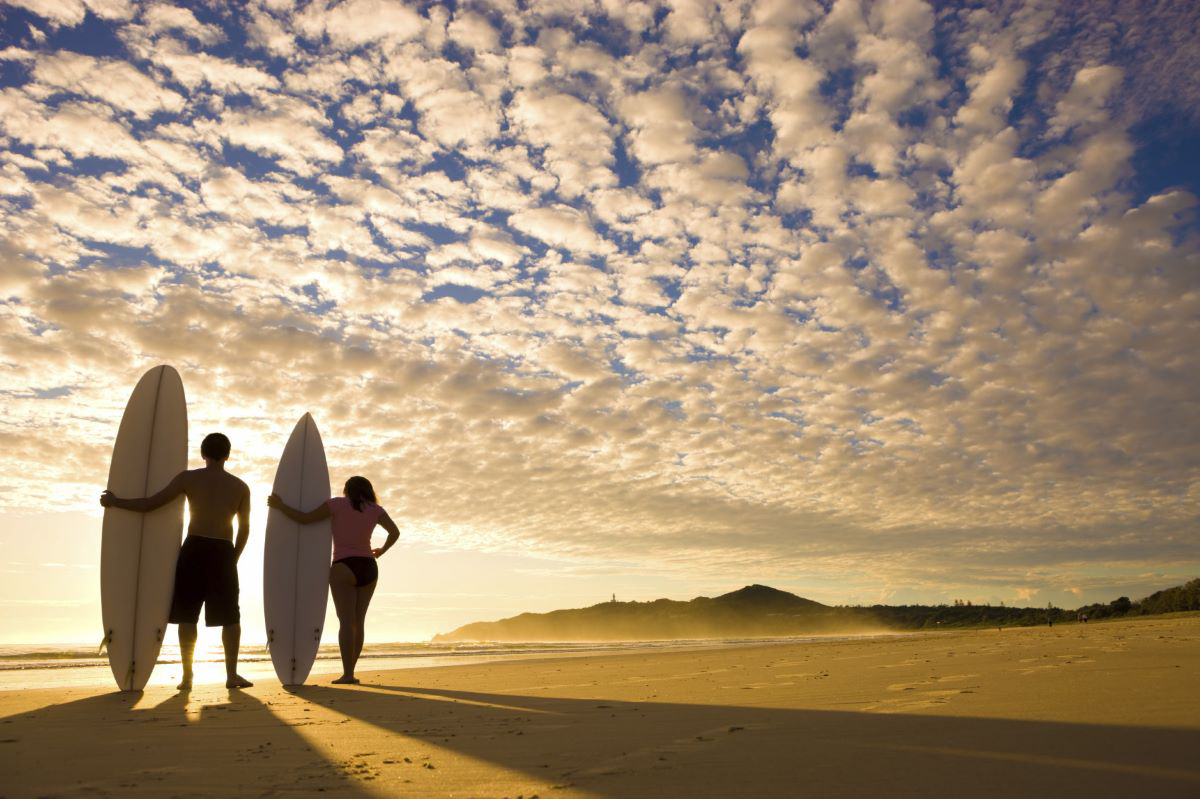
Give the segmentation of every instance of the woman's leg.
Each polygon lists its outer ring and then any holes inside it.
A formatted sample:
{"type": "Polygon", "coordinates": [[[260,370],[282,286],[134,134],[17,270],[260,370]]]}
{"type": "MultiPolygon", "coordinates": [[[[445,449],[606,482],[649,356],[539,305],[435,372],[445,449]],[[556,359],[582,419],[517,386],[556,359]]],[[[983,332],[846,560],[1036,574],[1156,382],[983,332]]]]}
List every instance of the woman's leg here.
{"type": "Polygon", "coordinates": [[[356,628],[356,618],[357,590],[355,576],[349,567],[342,563],[333,563],[330,570],[329,584],[339,622],[339,633],[338,637],[343,669],[343,677],[333,682],[348,682],[353,675],[354,663],[357,658],[355,648],[358,635],[356,628]]]}
{"type": "Polygon", "coordinates": [[[365,586],[357,587],[355,620],[357,636],[352,663],[352,670],[356,665],[365,642],[365,618],[369,604],[377,584],[376,580],[365,586]]]}

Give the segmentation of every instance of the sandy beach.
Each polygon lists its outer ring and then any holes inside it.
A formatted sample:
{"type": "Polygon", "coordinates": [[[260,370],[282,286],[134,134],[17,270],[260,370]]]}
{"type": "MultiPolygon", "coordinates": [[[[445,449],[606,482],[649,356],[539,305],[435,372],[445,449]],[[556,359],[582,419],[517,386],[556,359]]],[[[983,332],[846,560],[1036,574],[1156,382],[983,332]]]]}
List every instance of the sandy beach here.
{"type": "Polygon", "coordinates": [[[329,793],[340,796],[570,797],[683,796],[1198,796],[1200,790],[1200,615],[1035,628],[935,633],[880,639],[543,659],[364,673],[361,687],[330,686],[326,677],[292,692],[267,679],[240,693],[205,684],[185,695],[163,687],[136,694],[113,693],[109,685],[0,692],[0,796],[261,796],[329,793]]]}

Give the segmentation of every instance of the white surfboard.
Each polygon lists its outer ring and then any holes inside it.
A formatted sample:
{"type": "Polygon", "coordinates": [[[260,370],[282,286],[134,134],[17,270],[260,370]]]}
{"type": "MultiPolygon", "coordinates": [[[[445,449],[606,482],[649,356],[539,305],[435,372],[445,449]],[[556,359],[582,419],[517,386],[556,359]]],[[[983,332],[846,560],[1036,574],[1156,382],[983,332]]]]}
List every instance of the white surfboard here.
{"type": "MultiPolygon", "coordinates": [[[[174,584],[174,573],[182,536],[184,501],[182,496],[163,507],[146,514],[106,507],[102,527],[101,568],[101,593],[102,615],[110,665],[120,690],[141,691],[151,675],[166,632],[174,584]]],[[[115,442],[107,486],[117,497],[132,498],[150,496],[165,487],[187,464],[187,419],[186,404],[181,378],[174,368],[162,364],[148,371],[137,383],[124,411],[115,442]]]]}
{"type": "MultiPolygon", "coordinates": [[[[319,647],[326,610],[332,540],[330,520],[303,525],[293,522],[278,510],[271,509],[268,516],[264,548],[264,610],[269,649],[276,674],[284,685],[302,685],[311,669],[319,647]]],[[[321,438],[311,415],[306,413],[296,424],[284,449],[272,488],[290,507],[309,512],[330,498],[330,480],[321,438]]]]}

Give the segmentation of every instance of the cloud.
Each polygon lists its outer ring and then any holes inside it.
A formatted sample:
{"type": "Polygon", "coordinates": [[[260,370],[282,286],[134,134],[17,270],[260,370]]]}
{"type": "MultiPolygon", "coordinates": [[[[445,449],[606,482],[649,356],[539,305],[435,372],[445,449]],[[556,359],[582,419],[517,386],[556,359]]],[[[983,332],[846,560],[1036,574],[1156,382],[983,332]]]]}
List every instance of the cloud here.
{"type": "Polygon", "coordinates": [[[509,223],[515,229],[540,239],[550,245],[581,254],[600,254],[610,251],[611,247],[594,230],[583,213],[569,206],[560,204],[554,206],[524,210],[510,216],[509,223]]]}
{"type": "Polygon", "coordinates": [[[15,140],[42,150],[58,149],[76,157],[94,156],[136,161],[143,157],[144,149],[125,125],[113,118],[112,110],[108,107],[90,103],[72,102],[63,103],[54,109],[45,108],[33,98],[17,89],[0,90],[0,107],[4,112],[3,130],[15,140]]]}
{"type": "Polygon", "coordinates": [[[1088,125],[1107,121],[1105,106],[1110,96],[1123,79],[1122,69],[1109,65],[1082,68],[1076,74],[1070,90],[1058,101],[1055,114],[1049,123],[1049,135],[1061,135],[1080,125],[1088,125]]]}
{"type": "Polygon", "coordinates": [[[180,94],[164,87],[150,77],[122,61],[106,61],[74,53],[62,52],[38,60],[34,69],[34,77],[41,83],[62,91],[83,94],[102,100],[119,109],[131,111],[138,117],[145,118],[157,111],[179,112],[184,106],[184,99],[180,94]]]}
{"type": "Polygon", "coordinates": [[[169,70],[176,81],[193,90],[205,83],[217,91],[237,93],[252,92],[259,89],[276,87],[279,82],[277,78],[252,65],[240,64],[205,53],[189,53],[169,43],[161,43],[151,56],[152,60],[169,70]]]}
{"type": "Polygon", "coordinates": [[[217,170],[203,179],[200,193],[207,207],[213,211],[237,219],[262,219],[276,224],[294,227],[304,221],[304,215],[296,206],[289,202],[289,193],[295,199],[303,201],[303,195],[297,197],[291,186],[252,181],[236,170],[226,168],[217,170]]]}
{"type": "Polygon", "coordinates": [[[305,37],[310,39],[326,35],[335,47],[350,48],[361,46],[381,39],[396,42],[408,41],[419,35],[425,23],[418,13],[404,5],[386,0],[346,0],[338,3],[314,3],[297,17],[297,27],[305,37]]]}
{"type": "Polygon", "coordinates": [[[826,74],[821,67],[795,55],[795,38],[787,28],[761,26],[745,31],[737,46],[737,51],[746,61],[747,74],[767,99],[769,104],[768,116],[775,131],[775,151],[780,157],[787,158],[810,147],[822,145],[830,139],[828,129],[830,115],[820,94],[820,85],[826,74]]]}
{"type": "Polygon", "coordinates": [[[403,86],[406,97],[413,102],[420,114],[418,125],[425,137],[446,149],[479,147],[496,137],[499,132],[499,123],[493,104],[475,91],[466,75],[453,62],[435,57],[416,47],[408,47],[389,56],[384,72],[403,86]]]}
{"type": "Polygon", "coordinates": [[[500,42],[498,33],[486,19],[480,15],[467,11],[461,11],[455,14],[454,18],[447,27],[447,31],[451,39],[462,46],[478,52],[495,52],[499,47],[500,42]]]}
{"type": "Polygon", "coordinates": [[[66,25],[73,26],[83,22],[87,9],[87,4],[79,0],[16,0],[12,5],[25,8],[52,22],[56,26],[66,25]]]}
{"type": "Polygon", "coordinates": [[[513,101],[509,116],[523,131],[528,141],[535,147],[545,149],[544,159],[546,170],[558,177],[558,189],[565,197],[575,197],[590,189],[615,185],[616,179],[611,171],[613,142],[611,127],[605,116],[587,102],[564,93],[544,94],[523,91],[513,101]]]}
{"type": "Polygon", "coordinates": [[[1016,2],[969,9],[898,3],[627,4],[429,7],[358,0],[212,9],[90,4],[114,48],[101,58],[61,46],[55,32],[82,23],[84,4],[22,4],[0,45],[8,82],[0,91],[0,391],[5,399],[0,435],[16,478],[0,484],[0,506],[16,510],[42,501],[91,508],[123,397],[148,365],[172,361],[184,372],[197,428],[229,427],[245,445],[240,472],[265,485],[276,463],[279,419],[317,413],[335,470],[370,474],[395,515],[426,545],[554,555],[580,564],[652,560],[660,573],[720,579],[749,572],[857,591],[950,591],[947,572],[1007,591],[1104,590],[1106,575],[1163,562],[1194,563],[1198,375],[1197,188],[1188,170],[1155,171],[1156,142],[1183,146],[1175,121],[1149,133],[1132,122],[1175,92],[1182,107],[1194,88],[1188,44],[1177,35],[1195,15],[1156,8],[1142,19],[1106,4],[1143,48],[1137,54],[1103,31],[1099,12],[1016,2]],[[96,443],[62,454],[61,439],[96,443]],[[52,31],[40,43],[24,22],[52,31]]]}
{"type": "Polygon", "coordinates": [[[692,121],[687,99],[680,89],[672,87],[664,87],[629,96],[621,104],[622,114],[632,130],[632,152],[641,160],[649,164],[658,164],[689,160],[695,153],[694,140],[698,134],[692,121]]]}
{"type": "Polygon", "coordinates": [[[995,58],[980,45],[976,45],[970,52],[971,58],[981,65],[982,69],[972,74],[968,79],[971,94],[969,101],[958,110],[954,121],[969,130],[996,132],[1006,126],[1006,118],[1012,106],[1013,97],[1025,75],[1026,65],[1018,59],[1003,56],[995,58]]]}
{"type": "Polygon", "coordinates": [[[340,146],[322,131],[330,122],[318,106],[291,98],[273,97],[262,108],[227,110],[221,117],[218,129],[228,142],[262,153],[279,157],[286,167],[302,174],[311,174],[316,168],[312,161],[338,163],[345,155],[340,146]]]}
{"type": "Polygon", "coordinates": [[[223,31],[217,26],[199,22],[193,13],[188,9],[164,4],[154,4],[145,10],[142,16],[143,22],[152,34],[160,34],[164,32],[178,32],[205,45],[214,45],[224,37],[223,31]]]}
{"type": "Polygon", "coordinates": [[[295,36],[277,19],[264,10],[258,9],[249,9],[250,20],[246,27],[246,31],[249,39],[254,44],[267,50],[273,54],[286,57],[295,54],[297,46],[295,36]]]}
{"type": "Polygon", "coordinates": [[[674,43],[691,45],[709,42],[713,37],[713,19],[716,9],[714,4],[705,0],[674,0],[670,4],[670,9],[663,23],[669,39],[674,43]]]}

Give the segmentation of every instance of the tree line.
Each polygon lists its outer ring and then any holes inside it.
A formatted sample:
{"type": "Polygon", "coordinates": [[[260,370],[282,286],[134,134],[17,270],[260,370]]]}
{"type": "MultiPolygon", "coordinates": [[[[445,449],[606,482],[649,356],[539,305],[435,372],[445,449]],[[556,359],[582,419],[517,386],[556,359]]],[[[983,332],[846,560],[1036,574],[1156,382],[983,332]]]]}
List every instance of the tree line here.
{"type": "Polygon", "coordinates": [[[1175,612],[1200,610],[1200,577],[1182,585],[1158,591],[1140,600],[1135,602],[1124,596],[1106,604],[1100,603],[1084,606],[1078,609],[1078,613],[1090,619],[1157,614],[1175,612]]]}
{"type": "Polygon", "coordinates": [[[1194,579],[1183,585],[1158,591],[1138,601],[1132,601],[1125,595],[1108,603],[1095,603],[1072,610],[1048,606],[1044,608],[977,605],[958,599],[954,604],[934,606],[914,605],[895,606],[877,605],[866,608],[879,620],[897,627],[910,629],[987,626],[1027,626],[1087,619],[1088,620],[1200,610],[1200,579],[1194,579]]]}

